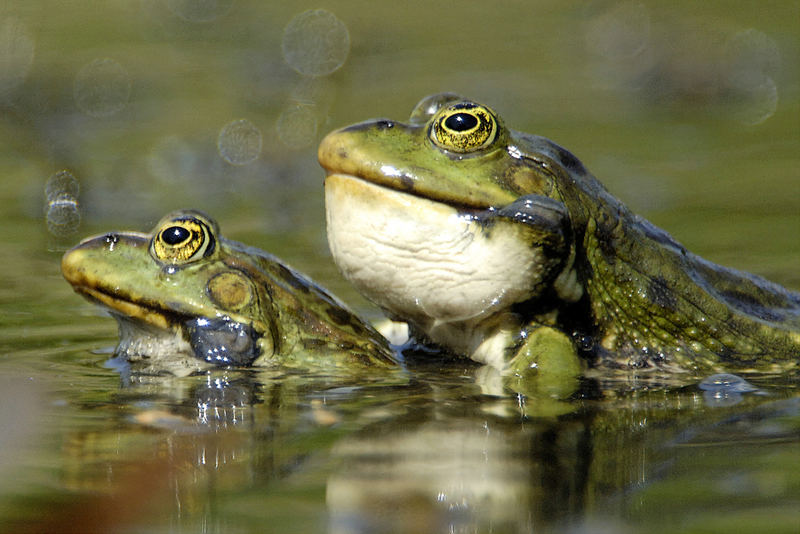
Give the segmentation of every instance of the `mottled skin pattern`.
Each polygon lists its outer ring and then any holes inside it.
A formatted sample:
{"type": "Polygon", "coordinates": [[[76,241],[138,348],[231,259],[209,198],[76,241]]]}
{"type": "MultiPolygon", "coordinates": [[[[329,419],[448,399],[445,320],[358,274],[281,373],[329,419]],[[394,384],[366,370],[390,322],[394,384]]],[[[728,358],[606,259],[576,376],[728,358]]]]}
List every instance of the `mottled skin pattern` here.
{"type": "MultiPolygon", "coordinates": [[[[252,365],[280,364],[325,367],[393,366],[397,364],[385,339],[325,291],[266,252],[221,238],[216,223],[204,214],[193,211],[181,211],[167,215],[151,234],[114,232],[88,239],[66,253],[62,261],[62,272],[77,292],[107,307],[123,326],[133,324],[135,338],[165,331],[177,338],[177,346],[188,345],[189,339],[186,324],[199,318],[215,319],[248,326],[258,345],[252,365]],[[206,236],[198,231],[196,257],[188,257],[195,250],[180,243],[172,248],[175,261],[166,260],[161,233],[177,224],[194,224],[196,228],[206,228],[206,236]]],[[[171,351],[175,345],[169,344],[165,350],[158,344],[136,339],[124,345],[148,352],[171,351]]],[[[137,357],[170,358],[171,354],[130,354],[137,357]]]]}
{"type": "MultiPolygon", "coordinates": [[[[800,295],[754,275],[715,265],[691,253],[662,230],[634,214],[599,183],[572,154],[547,139],[507,129],[496,115],[497,133],[493,142],[473,152],[448,150],[432,142],[431,131],[442,111],[457,103],[479,106],[451,93],[426,97],[415,109],[408,124],[383,119],[357,124],[330,134],[320,146],[319,159],[328,174],[344,174],[453,206],[465,212],[498,212],[522,196],[547,197],[563,205],[569,234],[554,236],[568,242],[561,249],[561,272],[574,271],[572,288],[554,288],[513,307],[529,326],[544,325],[569,335],[578,353],[593,366],[700,371],[721,368],[780,370],[796,367],[800,358],[800,295]]],[[[544,246],[540,240],[530,246],[544,246]]]]}

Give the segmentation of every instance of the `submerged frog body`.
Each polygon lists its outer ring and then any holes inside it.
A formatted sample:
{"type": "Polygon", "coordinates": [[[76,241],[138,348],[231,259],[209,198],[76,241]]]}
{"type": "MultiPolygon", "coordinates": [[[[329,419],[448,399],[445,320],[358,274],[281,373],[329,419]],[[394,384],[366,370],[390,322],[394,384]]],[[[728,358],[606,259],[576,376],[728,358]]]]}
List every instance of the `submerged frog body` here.
{"type": "Polygon", "coordinates": [[[62,260],[62,273],[78,293],[108,308],[120,325],[120,343],[116,352],[134,361],[162,362],[167,367],[203,367],[209,365],[261,366],[275,364],[327,367],[395,366],[396,361],[385,339],[317,285],[264,252],[220,237],[217,223],[199,211],[181,211],[166,215],[151,234],[131,233],[111,233],[87,239],[66,253],[62,260]]]}
{"type": "Polygon", "coordinates": [[[357,124],[329,134],[319,148],[319,161],[326,171],[325,187],[329,245],[341,272],[365,295],[394,317],[408,321],[415,335],[454,352],[505,369],[524,370],[540,368],[546,360],[562,372],[577,372],[587,361],[590,366],[702,371],[727,367],[783,370],[797,366],[800,355],[800,295],[759,277],[713,264],[691,253],[662,230],[634,214],[600,184],[571,153],[547,139],[507,129],[494,110],[450,93],[427,97],[416,106],[408,124],[383,119],[357,124]]]}

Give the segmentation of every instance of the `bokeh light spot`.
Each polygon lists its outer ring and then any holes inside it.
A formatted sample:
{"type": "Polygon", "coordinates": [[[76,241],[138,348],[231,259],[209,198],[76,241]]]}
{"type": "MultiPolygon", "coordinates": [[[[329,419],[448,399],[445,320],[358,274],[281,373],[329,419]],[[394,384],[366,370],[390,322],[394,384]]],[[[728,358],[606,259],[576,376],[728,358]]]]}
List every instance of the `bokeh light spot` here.
{"type": "Polygon", "coordinates": [[[328,75],[339,69],[345,63],[350,47],[349,33],[345,24],[330,12],[322,9],[304,11],[296,16],[285,27],[282,43],[283,56],[288,65],[301,74],[314,77],[328,75]]]}
{"type": "Polygon", "coordinates": [[[48,203],[46,215],[46,220],[49,232],[55,236],[62,237],[74,234],[79,228],[81,219],[77,199],[66,193],[62,193],[48,203]]]}
{"type": "Polygon", "coordinates": [[[45,186],[45,196],[48,203],[63,195],[67,195],[74,198],[78,197],[80,189],[79,182],[69,170],[61,170],[50,176],[45,186]]]}
{"type": "Polygon", "coordinates": [[[94,117],[106,117],[116,113],[125,107],[130,96],[131,86],[130,78],[124,67],[115,60],[108,58],[98,58],[82,67],[75,77],[74,86],[74,96],[77,106],[85,113],[94,117]]]}
{"type": "Polygon", "coordinates": [[[309,146],[315,141],[317,132],[317,118],[314,106],[305,106],[299,105],[285,108],[279,117],[276,126],[279,138],[286,146],[294,149],[305,148],[309,146]]]}
{"type": "Polygon", "coordinates": [[[224,160],[233,165],[245,165],[251,163],[259,157],[262,147],[262,135],[260,131],[253,123],[246,119],[239,119],[226,124],[220,131],[217,142],[218,150],[220,155],[224,160]]]}

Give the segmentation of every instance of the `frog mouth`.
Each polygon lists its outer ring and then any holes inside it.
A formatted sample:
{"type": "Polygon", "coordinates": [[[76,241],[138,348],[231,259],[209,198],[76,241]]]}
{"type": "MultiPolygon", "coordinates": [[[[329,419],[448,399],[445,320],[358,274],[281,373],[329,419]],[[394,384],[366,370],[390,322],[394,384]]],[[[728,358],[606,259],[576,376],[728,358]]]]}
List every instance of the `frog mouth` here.
{"type": "Polygon", "coordinates": [[[479,219],[492,212],[492,208],[478,207],[432,196],[427,195],[411,186],[404,187],[404,182],[396,182],[385,179],[374,179],[369,177],[346,173],[330,171],[326,173],[325,183],[326,189],[330,183],[334,187],[349,181],[361,184],[364,188],[372,191],[372,196],[380,192],[379,196],[395,198],[410,197],[420,201],[429,209],[435,209],[439,206],[447,210],[451,210],[461,216],[473,219],[479,219]]]}
{"type": "Polygon", "coordinates": [[[180,314],[169,312],[161,308],[144,303],[126,299],[102,290],[81,285],[74,285],[74,290],[90,300],[110,310],[115,317],[140,321],[163,330],[172,330],[187,318],[180,314]]]}

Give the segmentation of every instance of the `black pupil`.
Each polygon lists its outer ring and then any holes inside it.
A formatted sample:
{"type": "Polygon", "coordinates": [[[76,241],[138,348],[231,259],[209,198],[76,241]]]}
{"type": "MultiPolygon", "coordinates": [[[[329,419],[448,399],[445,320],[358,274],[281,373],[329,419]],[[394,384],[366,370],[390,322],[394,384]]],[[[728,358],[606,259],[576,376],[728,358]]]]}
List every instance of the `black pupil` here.
{"type": "Polygon", "coordinates": [[[174,226],[169,228],[168,228],[162,232],[162,237],[163,241],[169,245],[176,245],[181,243],[187,240],[190,236],[190,232],[185,228],[178,226],[174,226]]]}
{"type": "Polygon", "coordinates": [[[478,124],[478,120],[474,115],[466,113],[457,113],[450,116],[445,120],[444,124],[448,129],[460,132],[472,129],[478,124]]]}

